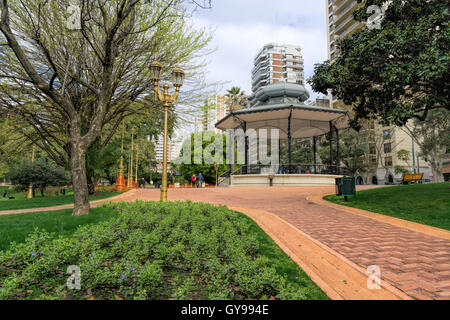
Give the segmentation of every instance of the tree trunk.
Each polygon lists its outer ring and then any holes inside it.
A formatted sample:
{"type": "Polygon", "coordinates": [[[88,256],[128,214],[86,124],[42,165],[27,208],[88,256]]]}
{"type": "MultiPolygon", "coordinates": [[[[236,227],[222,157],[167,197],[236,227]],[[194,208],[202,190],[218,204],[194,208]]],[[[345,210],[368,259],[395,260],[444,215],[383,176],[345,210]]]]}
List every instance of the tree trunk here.
{"type": "Polygon", "coordinates": [[[88,188],[88,192],[91,196],[92,195],[95,193],[96,186],[97,188],[97,183],[95,177],[88,175],[87,178],[88,188]]]}
{"type": "Polygon", "coordinates": [[[431,161],[430,163],[433,170],[436,175],[436,182],[443,182],[445,181],[443,173],[443,162],[439,160],[435,161],[431,161]]]}
{"type": "Polygon", "coordinates": [[[71,165],[72,181],[74,196],[74,209],[72,215],[78,216],[81,215],[89,214],[90,207],[89,203],[88,194],[88,187],[86,171],[86,153],[84,149],[80,147],[80,143],[77,141],[73,141],[71,144],[71,158],[70,156],[71,165]]]}

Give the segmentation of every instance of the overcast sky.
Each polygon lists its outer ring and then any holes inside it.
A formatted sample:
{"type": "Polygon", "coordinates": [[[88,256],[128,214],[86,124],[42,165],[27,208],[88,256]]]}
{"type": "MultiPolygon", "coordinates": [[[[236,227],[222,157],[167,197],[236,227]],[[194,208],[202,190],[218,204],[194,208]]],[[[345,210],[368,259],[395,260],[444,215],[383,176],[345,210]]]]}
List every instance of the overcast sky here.
{"type": "MultiPolygon", "coordinates": [[[[251,71],[255,54],[264,44],[272,42],[283,44],[299,45],[302,49],[305,71],[305,79],[312,76],[314,64],[327,60],[326,25],[325,1],[319,0],[212,0],[212,9],[195,11],[193,18],[196,25],[210,27],[215,29],[215,35],[211,44],[211,48],[218,48],[209,58],[207,81],[212,82],[223,81],[227,82],[219,93],[223,93],[232,86],[240,86],[247,94],[251,94],[251,71]]],[[[311,88],[307,86],[312,98],[318,95],[311,93],[311,88]]]]}

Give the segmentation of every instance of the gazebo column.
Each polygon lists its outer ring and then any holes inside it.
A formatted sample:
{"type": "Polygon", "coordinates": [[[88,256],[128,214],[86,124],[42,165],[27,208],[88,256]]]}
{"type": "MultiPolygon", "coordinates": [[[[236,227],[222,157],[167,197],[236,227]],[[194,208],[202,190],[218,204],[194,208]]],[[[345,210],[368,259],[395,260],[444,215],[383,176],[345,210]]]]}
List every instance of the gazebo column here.
{"type": "Polygon", "coordinates": [[[291,128],[292,110],[291,111],[288,120],[288,168],[287,173],[291,173],[292,167],[292,143],[291,128]]]}
{"type": "Polygon", "coordinates": [[[340,163],[341,157],[340,152],[339,135],[339,131],[336,127],[335,129],[336,131],[336,136],[337,154],[337,174],[339,175],[341,174],[340,163]]]}
{"type": "Polygon", "coordinates": [[[313,139],[313,154],[314,170],[314,174],[317,174],[317,165],[316,167],[317,161],[317,143],[316,136],[314,136],[313,139]]]}
{"type": "Polygon", "coordinates": [[[246,133],[247,129],[247,123],[245,122],[243,122],[244,140],[244,166],[242,172],[243,174],[247,174],[248,172],[248,167],[247,169],[248,163],[248,138],[246,133]]]}
{"type": "Polygon", "coordinates": [[[281,150],[281,138],[278,139],[278,144],[279,150],[278,148],[279,156],[278,161],[279,159],[278,169],[277,173],[281,173],[281,170],[280,170],[282,162],[281,155],[282,157],[281,150]]]}
{"type": "Polygon", "coordinates": [[[330,168],[332,173],[336,172],[335,171],[333,167],[334,160],[333,153],[333,125],[332,121],[329,122],[330,130],[330,137],[329,141],[330,149],[330,168]]]}

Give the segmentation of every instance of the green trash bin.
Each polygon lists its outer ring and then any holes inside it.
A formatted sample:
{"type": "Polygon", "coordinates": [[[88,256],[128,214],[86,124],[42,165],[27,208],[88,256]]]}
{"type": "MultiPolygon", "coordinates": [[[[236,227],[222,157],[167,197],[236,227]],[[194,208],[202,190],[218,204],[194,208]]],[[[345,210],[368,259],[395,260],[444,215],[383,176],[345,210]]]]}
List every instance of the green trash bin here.
{"type": "Polygon", "coordinates": [[[345,201],[349,200],[347,198],[348,196],[352,196],[355,197],[356,195],[356,188],[355,177],[343,177],[342,180],[342,194],[344,197],[345,201]]]}

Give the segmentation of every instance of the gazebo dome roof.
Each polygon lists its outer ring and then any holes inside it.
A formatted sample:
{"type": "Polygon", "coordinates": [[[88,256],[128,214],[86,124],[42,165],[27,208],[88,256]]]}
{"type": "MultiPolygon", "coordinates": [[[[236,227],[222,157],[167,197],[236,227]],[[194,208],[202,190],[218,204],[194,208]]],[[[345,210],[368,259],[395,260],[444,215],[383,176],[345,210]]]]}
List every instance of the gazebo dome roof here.
{"type": "Polygon", "coordinates": [[[266,86],[256,92],[255,96],[256,100],[262,103],[271,103],[272,101],[276,103],[284,102],[286,100],[291,100],[285,102],[303,102],[307,100],[310,96],[306,88],[302,85],[292,83],[284,82],[278,82],[266,86]]]}

